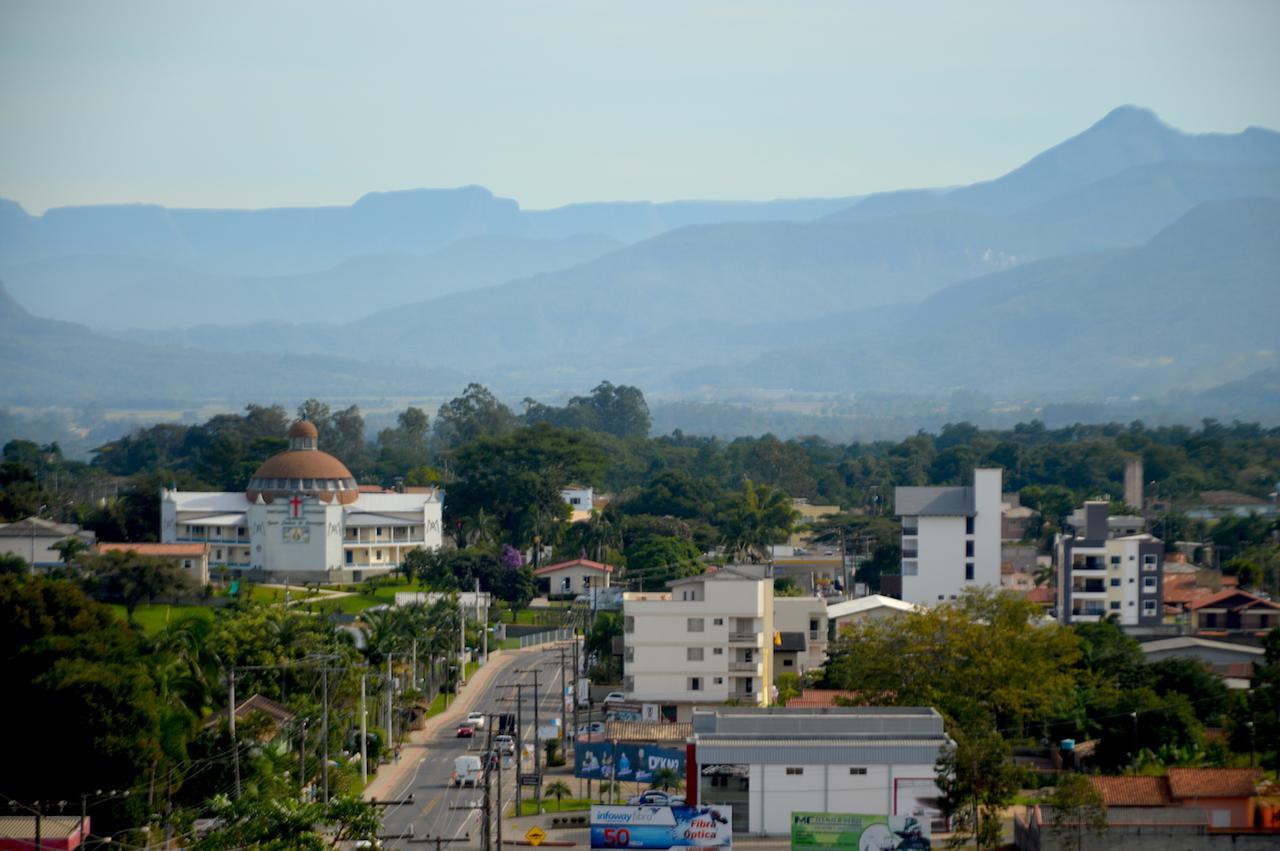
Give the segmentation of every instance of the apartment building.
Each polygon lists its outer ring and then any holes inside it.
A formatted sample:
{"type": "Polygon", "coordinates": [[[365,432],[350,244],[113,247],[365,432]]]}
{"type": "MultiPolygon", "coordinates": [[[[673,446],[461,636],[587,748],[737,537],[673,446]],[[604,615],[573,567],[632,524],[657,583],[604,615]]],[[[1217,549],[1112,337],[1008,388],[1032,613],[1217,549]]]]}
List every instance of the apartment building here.
{"type": "Polygon", "coordinates": [[[1149,627],[1161,624],[1163,613],[1163,542],[1144,532],[1133,533],[1132,523],[1111,524],[1108,502],[1090,501],[1067,522],[1068,533],[1058,535],[1055,544],[1055,565],[1058,579],[1057,598],[1057,617],[1061,623],[1094,622],[1113,615],[1123,627],[1149,627]]]}
{"type": "Polygon", "coordinates": [[[822,598],[814,596],[774,597],[773,604],[774,642],[773,648],[774,676],[784,673],[802,674],[820,667],[825,663],[828,643],[828,611],[826,603],[822,598]]]}
{"type": "Polygon", "coordinates": [[[998,468],[979,468],[974,470],[974,484],[970,487],[899,487],[895,489],[895,506],[902,523],[902,558],[900,588],[891,588],[892,583],[882,583],[883,590],[896,591],[901,600],[926,606],[954,599],[966,588],[984,586],[999,587],[1001,558],[1002,470],[998,468]]]}
{"type": "Polygon", "coordinates": [[[693,705],[733,702],[744,705],[768,706],[773,679],[774,603],[771,580],[738,575],[728,568],[717,572],[673,581],[664,592],[630,592],[623,596],[624,632],[624,690],[631,701],[662,704],[664,715],[682,721],[690,720],[693,705]]]}

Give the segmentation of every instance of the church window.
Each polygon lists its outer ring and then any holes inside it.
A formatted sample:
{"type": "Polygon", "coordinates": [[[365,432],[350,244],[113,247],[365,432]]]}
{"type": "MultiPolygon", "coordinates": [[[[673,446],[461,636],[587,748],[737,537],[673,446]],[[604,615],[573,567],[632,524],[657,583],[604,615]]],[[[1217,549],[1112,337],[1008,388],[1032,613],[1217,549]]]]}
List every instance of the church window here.
{"type": "Polygon", "coordinates": [[[315,486],[314,485],[314,480],[310,478],[303,479],[303,489],[308,490],[313,490],[315,486]]]}

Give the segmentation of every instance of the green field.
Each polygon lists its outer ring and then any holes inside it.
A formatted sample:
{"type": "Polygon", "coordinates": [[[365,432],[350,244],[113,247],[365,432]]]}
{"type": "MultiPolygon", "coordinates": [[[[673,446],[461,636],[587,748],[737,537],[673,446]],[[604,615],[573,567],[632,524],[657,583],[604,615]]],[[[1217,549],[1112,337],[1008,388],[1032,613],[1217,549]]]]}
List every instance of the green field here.
{"type": "MultiPolygon", "coordinates": [[[[134,617],[135,623],[143,632],[152,633],[160,631],[167,625],[192,616],[209,619],[213,618],[213,608],[205,606],[157,604],[140,604],[135,610],[134,617]]],[[[127,619],[126,607],[121,604],[111,604],[110,607],[122,621],[127,619]]]]}

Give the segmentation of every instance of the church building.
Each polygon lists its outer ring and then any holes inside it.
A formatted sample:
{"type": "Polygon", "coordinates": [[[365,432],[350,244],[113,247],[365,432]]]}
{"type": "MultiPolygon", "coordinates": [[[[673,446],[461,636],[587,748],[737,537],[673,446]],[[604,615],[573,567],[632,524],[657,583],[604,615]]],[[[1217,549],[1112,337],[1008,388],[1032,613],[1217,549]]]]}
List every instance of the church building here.
{"type": "Polygon", "coordinates": [[[392,571],[412,549],[436,549],[442,545],[443,490],[433,489],[410,493],[362,491],[342,461],[318,449],[318,429],[309,421],[298,421],[288,431],[289,449],[266,460],[253,475],[244,493],[187,492],[165,489],[161,493],[161,541],[208,543],[210,570],[226,569],[236,576],[250,572],[267,579],[301,582],[349,582],[392,571]]]}

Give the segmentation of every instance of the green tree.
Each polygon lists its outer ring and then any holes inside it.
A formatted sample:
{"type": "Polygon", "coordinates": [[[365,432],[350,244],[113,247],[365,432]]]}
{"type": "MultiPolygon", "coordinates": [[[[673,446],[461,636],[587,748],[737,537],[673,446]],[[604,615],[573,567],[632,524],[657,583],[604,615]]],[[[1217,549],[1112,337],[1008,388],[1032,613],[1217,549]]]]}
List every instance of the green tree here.
{"type": "MultiPolygon", "coordinates": [[[[561,808],[562,799],[572,794],[568,786],[561,781],[555,781],[546,785],[543,792],[544,796],[554,797],[557,802],[557,811],[561,808]]],[[[548,745],[553,743],[549,740],[548,745]]]]}
{"type": "Polygon", "coordinates": [[[676,769],[669,767],[663,767],[655,771],[652,778],[651,786],[664,791],[677,790],[681,788],[684,784],[684,777],[676,769]]]}
{"type": "Polygon", "coordinates": [[[1084,834],[1089,833],[1100,836],[1107,830],[1108,824],[1105,803],[1101,793],[1085,776],[1075,773],[1066,773],[1059,776],[1055,789],[1046,801],[1052,811],[1051,823],[1057,831],[1071,830],[1074,834],[1077,851],[1082,848],[1084,834]]]}
{"type": "Polygon", "coordinates": [[[0,553],[0,575],[9,575],[26,576],[30,571],[30,566],[25,559],[18,555],[13,553],[0,553]]]}
{"type": "Polygon", "coordinates": [[[339,797],[322,803],[300,803],[288,797],[263,798],[244,797],[234,803],[224,798],[216,803],[214,810],[218,819],[218,827],[195,842],[191,847],[197,851],[228,851],[250,847],[267,851],[316,851],[346,847],[355,842],[375,843],[382,823],[374,805],[354,797],[339,797]]]}
{"type": "Polygon", "coordinates": [[[484,386],[474,383],[468,385],[461,396],[453,399],[441,406],[436,415],[435,438],[446,448],[462,446],[483,437],[499,437],[514,431],[518,423],[515,414],[484,386]]]}
{"type": "Polygon", "coordinates": [[[92,586],[111,599],[118,599],[125,605],[128,618],[132,624],[137,605],[168,592],[186,588],[187,584],[181,568],[171,559],[140,555],[133,550],[121,551],[117,550],[94,556],[82,556],[81,560],[90,578],[92,586]]]}
{"type": "Polygon", "coordinates": [[[70,566],[73,560],[80,554],[89,550],[89,546],[80,538],[72,536],[62,540],[53,545],[51,548],[59,553],[59,557],[65,566],[70,566]]]}
{"type": "Polygon", "coordinates": [[[682,538],[662,536],[650,538],[629,551],[627,565],[623,577],[628,582],[636,582],[639,590],[661,588],[665,582],[678,578],[701,574],[706,569],[701,560],[701,554],[693,543],[682,538]]]}
{"type": "Polygon", "coordinates": [[[959,847],[971,838],[977,848],[996,848],[1002,843],[1003,809],[1011,803],[1019,787],[1018,776],[1009,745],[989,723],[980,717],[973,717],[965,724],[954,724],[950,732],[956,745],[944,749],[935,766],[936,782],[941,793],[941,807],[951,820],[953,833],[950,847],[959,847]]]}
{"type": "Polygon", "coordinates": [[[737,558],[745,558],[753,562],[769,559],[771,545],[786,540],[795,527],[799,514],[793,507],[785,494],[766,485],[756,485],[749,479],[744,479],[742,491],[732,498],[721,512],[719,518],[727,549],[737,558]]]}

